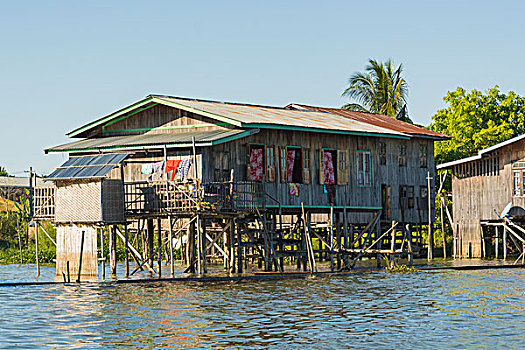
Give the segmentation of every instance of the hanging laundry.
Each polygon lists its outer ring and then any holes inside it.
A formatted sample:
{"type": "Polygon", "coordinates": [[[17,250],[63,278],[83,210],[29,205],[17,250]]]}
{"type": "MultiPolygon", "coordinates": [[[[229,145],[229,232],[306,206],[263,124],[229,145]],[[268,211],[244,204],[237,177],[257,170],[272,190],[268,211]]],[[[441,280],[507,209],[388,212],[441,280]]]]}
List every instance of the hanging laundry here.
{"type": "Polygon", "coordinates": [[[190,159],[185,159],[181,161],[177,169],[177,173],[176,174],[177,178],[179,178],[183,181],[185,181],[188,175],[189,169],[191,167],[193,160],[192,158],[188,158],[190,159]]]}
{"type": "Polygon", "coordinates": [[[149,164],[143,164],[141,168],[141,173],[144,174],[148,174],[148,175],[152,173],[152,165],[151,163],[149,164]]]}
{"type": "Polygon", "coordinates": [[[164,168],[164,161],[160,161],[152,164],[152,172],[155,173],[159,172],[163,172],[164,168]]]}
{"type": "Polygon", "coordinates": [[[324,183],[328,185],[335,184],[335,174],[332,156],[333,155],[329,152],[326,151],[322,153],[325,155],[323,156],[324,172],[324,183]]]}
{"type": "Polygon", "coordinates": [[[263,149],[261,148],[253,148],[251,149],[250,158],[250,179],[253,181],[262,181],[263,179],[263,149]]]}
{"type": "Polygon", "coordinates": [[[289,183],[289,195],[298,196],[299,196],[299,184],[297,183],[289,183]]]}
{"type": "Polygon", "coordinates": [[[174,181],[178,167],[181,162],[181,160],[167,160],[165,169],[165,173],[167,173],[171,172],[171,181],[174,181]]]}
{"type": "Polygon", "coordinates": [[[287,182],[291,183],[293,180],[293,174],[295,158],[296,155],[295,150],[288,150],[287,153],[287,160],[286,158],[287,166],[287,182]]]}

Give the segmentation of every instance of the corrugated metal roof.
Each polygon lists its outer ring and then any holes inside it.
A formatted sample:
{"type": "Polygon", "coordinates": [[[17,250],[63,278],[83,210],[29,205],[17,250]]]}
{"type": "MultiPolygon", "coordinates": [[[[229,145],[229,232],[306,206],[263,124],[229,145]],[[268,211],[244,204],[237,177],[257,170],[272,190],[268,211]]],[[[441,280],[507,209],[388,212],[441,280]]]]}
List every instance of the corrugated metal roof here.
{"type": "Polygon", "coordinates": [[[273,125],[274,126],[297,127],[301,128],[361,133],[369,133],[402,136],[408,136],[399,131],[374,125],[365,121],[356,120],[348,118],[342,118],[331,113],[310,111],[300,111],[277,107],[273,107],[253,105],[187,99],[175,97],[153,95],[157,99],[192,108],[197,113],[200,111],[234,120],[239,122],[244,126],[252,126],[261,127],[273,125]]]}
{"type": "Polygon", "coordinates": [[[437,170],[449,168],[457,165],[480,159],[486,154],[496,150],[500,148],[511,144],[519,141],[525,138],[525,134],[520,135],[492,146],[478,151],[477,155],[441,164],[437,166],[437,170]]]}
{"type": "Polygon", "coordinates": [[[451,139],[451,137],[437,132],[419,127],[390,117],[385,115],[361,112],[351,111],[342,109],[334,108],[319,107],[299,104],[289,104],[287,108],[297,108],[301,110],[305,110],[320,111],[338,115],[349,119],[366,123],[398,132],[400,132],[411,135],[421,135],[441,140],[446,140],[451,139]]]}
{"type": "Polygon", "coordinates": [[[185,146],[192,143],[192,138],[195,137],[196,146],[209,146],[224,140],[231,140],[257,133],[259,129],[243,130],[238,128],[233,130],[227,130],[199,131],[157,134],[147,134],[94,138],[86,139],[57,146],[48,149],[44,152],[62,152],[92,150],[98,150],[120,148],[130,148],[145,147],[159,145],[166,145],[170,147],[185,146]]]}
{"type": "Polygon", "coordinates": [[[54,170],[46,179],[49,180],[84,179],[104,178],[115,166],[120,164],[129,154],[108,154],[92,156],[73,157],[69,159],[62,165],[54,170]]]}
{"type": "MultiPolygon", "coordinates": [[[[29,178],[22,177],[18,177],[0,176],[0,187],[25,187],[29,188],[29,178]]],[[[33,178],[33,186],[46,186],[44,180],[40,178],[36,178],[36,185],[35,182],[35,178],[33,178]]]]}

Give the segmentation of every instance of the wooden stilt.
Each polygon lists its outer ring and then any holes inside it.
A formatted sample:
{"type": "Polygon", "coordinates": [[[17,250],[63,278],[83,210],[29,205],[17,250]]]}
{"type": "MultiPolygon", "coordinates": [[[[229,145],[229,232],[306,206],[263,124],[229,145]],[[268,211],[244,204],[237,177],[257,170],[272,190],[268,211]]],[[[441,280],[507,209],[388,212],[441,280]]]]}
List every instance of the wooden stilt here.
{"type": "Polygon", "coordinates": [[[335,218],[336,238],[336,247],[337,251],[336,258],[336,262],[337,270],[341,270],[341,227],[340,213],[335,213],[335,218]]]}
{"type": "MultiPolygon", "coordinates": [[[[202,257],[203,273],[207,273],[207,256],[206,231],[206,220],[202,220],[201,230],[201,237],[202,257]]],[[[213,245],[212,243],[212,247],[214,247],[213,245]]]]}
{"type": "Polygon", "coordinates": [[[230,254],[229,252],[230,261],[229,259],[230,267],[230,273],[234,273],[236,272],[235,255],[235,220],[236,219],[232,218],[229,232],[229,248],[230,254]]]}
{"type": "Polygon", "coordinates": [[[236,228],[237,242],[237,272],[242,274],[243,270],[243,258],[242,239],[240,226],[236,228]]]}
{"type": "Polygon", "coordinates": [[[495,243],[495,258],[498,259],[498,253],[499,249],[498,245],[499,241],[499,229],[496,225],[495,230],[495,238],[496,236],[495,243]]]}
{"type": "Polygon", "coordinates": [[[198,274],[202,274],[203,272],[202,257],[202,249],[203,243],[201,229],[201,220],[200,215],[197,215],[196,225],[197,247],[197,270],[198,274]]]}
{"type": "Polygon", "coordinates": [[[128,226],[127,221],[124,225],[125,246],[125,257],[126,273],[126,277],[129,277],[129,237],[128,226]]]}
{"type": "Polygon", "coordinates": [[[78,268],[77,283],[80,283],[81,279],[82,266],[83,254],[84,244],[85,236],[85,232],[86,231],[82,230],[81,239],[80,253],[79,260],[78,268]]]}
{"type": "Polygon", "coordinates": [[[154,226],[153,219],[147,219],[147,245],[148,251],[149,263],[153,268],[154,262],[154,226]]]}
{"type": "MultiPolygon", "coordinates": [[[[381,236],[381,221],[379,221],[377,225],[377,229],[376,240],[378,240],[378,249],[380,249],[380,245],[381,239],[379,239],[381,236]]],[[[381,268],[381,253],[378,252],[376,255],[376,266],[377,268],[381,268]]]]}
{"type": "Polygon", "coordinates": [[[116,258],[117,260],[116,253],[116,228],[114,225],[110,227],[110,233],[109,231],[110,237],[110,272],[112,277],[116,276],[117,263],[116,258]]]}
{"type": "Polygon", "coordinates": [[[506,260],[507,258],[507,230],[505,226],[503,229],[503,259],[506,260]]]}
{"type": "Polygon", "coordinates": [[[40,274],[39,257],[38,252],[39,254],[38,237],[38,226],[35,222],[34,228],[35,232],[35,254],[37,271],[37,275],[36,277],[38,278],[40,274]]]}
{"type": "Polygon", "coordinates": [[[334,221],[333,223],[334,217],[334,213],[333,211],[334,209],[332,204],[330,208],[329,229],[329,233],[328,231],[329,236],[329,240],[330,260],[330,268],[332,272],[334,269],[334,258],[333,253],[334,249],[334,236],[333,227],[334,221]]]}
{"type": "MultiPolygon", "coordinates": [[[[173,236],[172,217],[168,215],[168,223],[169,235],[170,263],[170,267],[171,277],[174,277],[174,255],[173,236]]],[[[182,245],[181,243],[181,247],[182,249],[182,245]]],[[[181,254],[182,256],[182,251],[181,254]]]]}
{"type": "MultiPolygon", "coordinates": [[[[343,246],[344,250],[349,249],[349,240],[348,223],[347,210],[345,205],[343,208],[343,232],[344,236],[343,241],[343,246]]],[[[346,269],[347,268],[349,261],[348,254],[345,254],[343,258],[343,265],[346,269]]]]}
{"type": "Polygon", "coordinates": [[[157,219],[157,227],[158,247],[157,252],[158,266],[158,278],[162,278],[162,230],[161,219],[157,219]]]}
{"type": "Polygon", "coordinates": [[[100,231],[101,250],[101,260],[102,278],[104,281],[105,277],[105,255],[104,236],[104,230],[102,229],[96,229],[100,231]]]}
{"type": "Polygon", "coordinates": [[[408,250],[409,266],[412,266],[413,264],[413,256],[412,237],[412,231],[410,225],[407,224],[406,226],[408,242],[408,250]]]}

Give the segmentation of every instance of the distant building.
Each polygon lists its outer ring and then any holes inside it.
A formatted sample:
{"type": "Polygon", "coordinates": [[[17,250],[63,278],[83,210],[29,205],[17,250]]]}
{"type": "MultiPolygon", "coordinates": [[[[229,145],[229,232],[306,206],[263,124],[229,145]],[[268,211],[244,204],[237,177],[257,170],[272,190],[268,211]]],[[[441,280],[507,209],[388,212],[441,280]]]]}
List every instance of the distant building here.
{"type": "MultiPolygon", "coordinates": [[[[480,151],[474,156],[442,164],[437,166],[438,170],[450,169],[452,173],[453,232],[454,236],[453,255],[458,257],[471,258],[478,258],[490,255],[498,255],[499,239],[503,237],[504,230],[511,229],[519,235],[523,235],[520,230],[511,228],[499,215],[506,214],[516,223],[525,223],[525,189],[525,135],[521,135],[480,151]],[[507,211],[503,213],[506,207],[507,211]]],[[[513,239],[520,240],[514,236],[508,239],[509,244],[513,239]]],[[[521,251],[521,241],[516,250],[521,251]]],[[[505,243],[503,248],[505,253],[507,247],[505,243]]]]}

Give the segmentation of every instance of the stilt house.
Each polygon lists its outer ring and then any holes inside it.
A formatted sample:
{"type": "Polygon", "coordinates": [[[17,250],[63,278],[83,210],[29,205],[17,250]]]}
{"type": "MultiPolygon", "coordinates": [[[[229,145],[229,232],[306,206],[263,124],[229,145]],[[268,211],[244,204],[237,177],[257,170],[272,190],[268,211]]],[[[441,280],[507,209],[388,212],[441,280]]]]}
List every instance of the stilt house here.
{"type": "Polygon", "coordinates": [[[479,151],[477,155],[438,165],[437,170],[449,170],[452,176],[452,201],[453,205],[452,218],[453,222],[452,227],[454,236],[453,253],[454,257],[473,258],[479,258],[491,255],[497,257],[501,248],[505,259],[507,254],[507,244],[517,252],[523,255],[523,243],[525,243],[525,232],[521,227],[525,222],[525,193],[524,189],[525,179],[525,134],[479,151]]]}
{"type": "MultiPolygon", "coordinates": [[[[320,241],[311,256],[334,259],[334,254],[347,262],[354,255],[373,252],[364,251],[381,232],[381,226],[391,227],[393,221],[400,223],[399,227],[414,232],[410,239],[414,250],[421,246],[420,229],[433,215],[433,179],[429,184],[427,177],[434,178],[434,141],[445,140],[447,136],[381,115],[291,104],[283,108],[152,95],[72,131],[68,136],[79,140],[47,149],[46,153],[67,152],[71,158],[48,177],[56,184],[54,222],[62,228],[56,244],[66,244],[73,232],[85,232],[84,225],[101,228],[108,225],[122,224],[126,228],[125,236],[116,226],[113,241],[124,236],[134,258],[147,264],[147,269],[153,269],[153,250],[153,232],[157,229],[160,249],[175,238],[166,238],[174,230],[183,234],[188,270],[206,271],[206,262],[218,255],[230,271],[242,271],[242,259],[258,259],[268,271],[285,257],[290,255],[306,266],[308,245],[304,236],[307,226],[320,241]],[[128,230],[133,234],[146,237],[144,253],[128,241],[128,230]]],[[[408,245],[388,236],[394,243],[388,243],[391,252],[408,245]]],[[[96,252],[96,229],[90,238],[96,252]]],[[[381,241],[374,252],[379,253],[381,241]]]]}

